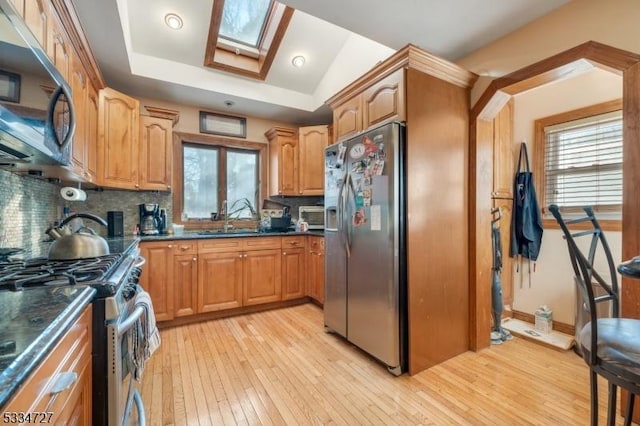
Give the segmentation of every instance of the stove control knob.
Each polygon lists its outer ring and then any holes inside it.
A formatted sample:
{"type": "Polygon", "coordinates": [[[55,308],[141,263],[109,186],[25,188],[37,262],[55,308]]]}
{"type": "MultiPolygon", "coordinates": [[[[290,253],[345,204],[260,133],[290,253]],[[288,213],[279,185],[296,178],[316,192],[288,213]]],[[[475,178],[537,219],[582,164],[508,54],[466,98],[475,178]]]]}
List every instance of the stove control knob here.
{"type": "Polygon", "coordinates": [[[129,285],[122,289],[122,294],[125,300],[129,300],[133,298],[136,293],[136,290],[134,285],[129,285]]]}

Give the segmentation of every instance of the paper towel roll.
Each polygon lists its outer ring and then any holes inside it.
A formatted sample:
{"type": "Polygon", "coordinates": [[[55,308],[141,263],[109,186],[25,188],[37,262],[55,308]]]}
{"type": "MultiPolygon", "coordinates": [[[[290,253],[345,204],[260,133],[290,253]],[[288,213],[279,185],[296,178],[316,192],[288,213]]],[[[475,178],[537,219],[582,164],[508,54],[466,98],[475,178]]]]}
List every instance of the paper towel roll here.
{"type": "Polygon", "coordinates": [[[86,192],[80,189],[75,188],[71,187],[63,187],[60,191],[61,195],[65,200],[72,201],[85,201],[87,196],[86,197],[86,192]]]}

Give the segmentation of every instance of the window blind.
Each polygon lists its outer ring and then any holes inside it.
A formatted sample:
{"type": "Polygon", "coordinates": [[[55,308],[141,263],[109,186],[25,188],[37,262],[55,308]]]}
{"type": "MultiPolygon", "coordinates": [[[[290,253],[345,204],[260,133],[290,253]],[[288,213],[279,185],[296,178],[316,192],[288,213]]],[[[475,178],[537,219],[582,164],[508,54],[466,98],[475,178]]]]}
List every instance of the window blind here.
{"type": "Polygon", "coordinates": [[[608,113],[545,127],[545,205],[558,204],[564,211],[579,210],[580,206],[589,205],[598,211],[621,211],[622,195],[622,111],[616,111],[608,113]]]}

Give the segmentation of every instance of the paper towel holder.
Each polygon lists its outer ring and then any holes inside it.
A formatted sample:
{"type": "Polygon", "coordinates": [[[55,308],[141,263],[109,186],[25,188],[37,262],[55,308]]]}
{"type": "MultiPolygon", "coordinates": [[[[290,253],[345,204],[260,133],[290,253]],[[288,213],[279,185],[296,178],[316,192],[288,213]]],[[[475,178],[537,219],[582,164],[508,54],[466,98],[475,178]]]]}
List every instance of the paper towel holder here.
{"type": "Polygon", "coordinates": [[[85,201],[87,197],[86,192],[81,189],[77,188],[69,187],[63,187],[60,191],[62,198],[68,201],[85,201]]]}

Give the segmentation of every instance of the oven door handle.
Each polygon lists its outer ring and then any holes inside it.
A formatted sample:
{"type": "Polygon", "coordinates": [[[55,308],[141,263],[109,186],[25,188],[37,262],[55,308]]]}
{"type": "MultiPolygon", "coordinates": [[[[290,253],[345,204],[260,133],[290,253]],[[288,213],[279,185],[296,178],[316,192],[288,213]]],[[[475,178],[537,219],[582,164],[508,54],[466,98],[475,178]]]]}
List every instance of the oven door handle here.
{"type": "Polygon", "coordinates": [[[145,308],[142,306],[137,306],[131,314],[123,321],[116,324],[114,328],[116,333],[117,337],[121,336],[134,326],[134,325],[140,318],[145,312],[145,308]]]}

